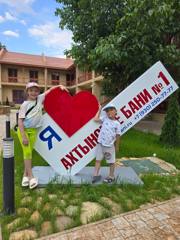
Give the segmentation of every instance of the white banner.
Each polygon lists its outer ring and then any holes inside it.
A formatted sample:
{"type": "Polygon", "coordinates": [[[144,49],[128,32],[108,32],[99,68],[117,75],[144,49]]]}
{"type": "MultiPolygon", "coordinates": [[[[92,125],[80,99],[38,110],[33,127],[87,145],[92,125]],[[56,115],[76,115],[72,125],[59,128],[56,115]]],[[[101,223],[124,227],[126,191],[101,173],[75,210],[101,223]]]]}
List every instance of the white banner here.
{"type": "MultiPolygon", "coordinates": [[[[95,158],[95,153],[97,142],[97,138],[100,130],[99,127],[101,126],[92,119],[71,137],[68,137],[65,133],[46,112],[43,117],[43,125],[38,134],[38,137],[35,148],[39,153],[53,168],[56,172],[62,175],[75,175],[91,161],[95,158]]],[[[122,135],[137,123],[169,96],[179,87],[177,85],[161,62],[157,62],[129,86],[115,97],[111,102],[116,106],[118,114],[118,119],[122,127],[121,130],[121,135],[122,135]]]]}

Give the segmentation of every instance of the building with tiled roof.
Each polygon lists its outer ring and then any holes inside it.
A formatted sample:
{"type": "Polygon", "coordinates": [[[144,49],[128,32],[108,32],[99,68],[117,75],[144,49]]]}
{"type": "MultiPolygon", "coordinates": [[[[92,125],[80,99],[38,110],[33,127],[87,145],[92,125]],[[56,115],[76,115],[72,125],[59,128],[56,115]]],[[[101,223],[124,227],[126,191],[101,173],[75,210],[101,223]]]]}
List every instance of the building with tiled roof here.
{"type": "Polygon", "coordinates": [[[5,64],[9,64],[25,66],[33,66],[52,69],[58,69],[67,70],[73,67],[74,67],[74,61],[71,59],[58,58],[52,57],[48,57],[42,54],[41,56],[39,55],[34,55],[21,53],[11,52],[6,51],[8,50],[2,49],[0,55],[0,63],[5,64]]]}
{"type": "Polygon", "coordinates": [[[93,72],[88,73],[79,71],[76,67],[73,59],[67,58],[62,58],[50,57],[43,55],[34,55],[7,51],[6,49],[2,48],[0,51],[0,103],[4,104],[9,103],[12,105],[19,104],[23,101],[24,97],[24,92],[26,84],[30,81],[36,81],[40,86],[42,91],[46,90],[54,85],[62,84],[68,87],[70,91],[74,93],[82,89],[85,89],[91,91],[99,97],[100,97],[100,81],[103,77],[98,77],[96,78],[93,72]]]}

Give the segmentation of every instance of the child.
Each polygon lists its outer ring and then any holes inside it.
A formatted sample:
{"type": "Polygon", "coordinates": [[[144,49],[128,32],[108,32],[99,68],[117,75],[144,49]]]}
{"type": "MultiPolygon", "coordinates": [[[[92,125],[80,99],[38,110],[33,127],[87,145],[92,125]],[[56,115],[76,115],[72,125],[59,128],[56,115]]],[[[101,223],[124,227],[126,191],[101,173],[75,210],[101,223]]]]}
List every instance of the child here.
{"type": "MultiPolygon", "coordinates": [[[[54,87],[50,89],[44,93],[39,95],[40,91],[39,85],[37,83],[33,82],[29,82],[26,86],[27,100],[23,102],[23,103],[20,108],[19,112],[18,123],[18,127],[17,132],[20,143],[22,147],[24,160],[24,174],[22,180],[22,186],[25,187],[29,187],[31,189],[35,188],[38,184],[38,180],[34,177],[33,178],[32,169],[32,153],[36,138],[38,128],[41,126],[43,102],[44,102],[45,96],[47,93],[57,86],[54,87]]],[[[63,90],[67,90],[64,86],[60,85],[58,86],[63,90]]]]}
{"type": "Polygon", "coordinates": [[[92,183],[94,183],[100,181],[101,177],[99,173],[101,162],[102,159],[105,158],[107,162],[110,166],[109,176],[103,180],[107,183],[112,183],[115,179],[114,173],[115,167],[115,149],[117,152],[119,147],[120,133],[121,133],[120,124],[118,120],[116,120],[117,111],[114,105],[110,104],[103,109],[106,113],[106,115],[100,118],[101,106],[94,119],[95,121],[103,123],[99,134],[98,141],[98,143],[96,153],[96,160],[94,176],[93,175],[92,183]],[[115,147],[115,141],[116,143],[116,150],[115,147]]]}

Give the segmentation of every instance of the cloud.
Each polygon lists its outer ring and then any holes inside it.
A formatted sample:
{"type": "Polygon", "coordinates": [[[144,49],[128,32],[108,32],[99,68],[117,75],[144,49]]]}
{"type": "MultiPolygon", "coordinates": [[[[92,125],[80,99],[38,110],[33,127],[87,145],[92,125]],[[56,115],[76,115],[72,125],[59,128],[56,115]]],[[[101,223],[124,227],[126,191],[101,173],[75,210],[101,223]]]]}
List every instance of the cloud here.
{"type": "Polygon", "coordinates": [[[19,33],[9,30],[7,30],[3,32],[3,35],[10,37],[17,37],[18,38],[19,37],[19,33]]]}
{"type": "Polygon", "coordinates": [[[19,20],[20,23],[24,25],[26,25],[27,24],[25,20],[19,20]]]}
{"type": "Polygon", "coordinates": [[[0,23],[4,22],[4,17],[0,15],[0,23]]]}
{"type": "Polygon", "coordinates": [[[33,3],[36,0],[0,0],[0,4],[4,4],[7,5],[13,9],[13,11],[15,11],[19,13],[25,12],[26,13],[32,13],[33,11],[32,7],[31,7],[33,3]]]}
{"type": "Polygon", "coordinates": [[[5,12],[5,19],[11,21],[16,21],[18,19],[10,13],[9,12],[5,12]]]}
{"type": "Polygon", "coordinates": [[[10,13],[9,12],[5,12],[4,16],[1,15],[0,18],[0,23],[7,21],[15,21],[18,19],[10,13]]]}
{"type": "Polygon", "coordinates": [[[22,19],[19,19],[13,15],[9,12],[5,12],[4,16],[0,15],[0,23],[2,23],[8,21],[18,22],[24,25],[26,25],[26,21],[22,19]]]}
{"type": "Polygon", "coordinates": [[[49,23],[38,25],[34,25],[30,28],[28,30],[29,34],[37,40],[38,40],[38,43],[52,50],[52,52],[57,51],[61,51],[62,53],[62,50],[69,49],[71,46],[72,38],[72,34],[71,32],[66,30],[62,30],[58,28],[58,22],[47,22],[49,23]]]}

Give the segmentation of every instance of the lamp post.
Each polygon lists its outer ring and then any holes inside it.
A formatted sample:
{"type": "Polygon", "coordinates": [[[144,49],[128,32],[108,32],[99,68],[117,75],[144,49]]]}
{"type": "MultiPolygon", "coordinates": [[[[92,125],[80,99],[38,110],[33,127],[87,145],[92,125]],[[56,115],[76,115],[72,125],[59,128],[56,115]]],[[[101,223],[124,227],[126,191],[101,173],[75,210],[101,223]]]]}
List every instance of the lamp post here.
{"type": "Polygon", "coordinates": [[[10,136],[10,121],[6,121],[6,138],[3,139],[3,209],[5,214],[13,214],[15,210],[14,201],[14,141],[10,136]]]}
{"type": "Polygon", "coordinates": [[[7,114],[6,117],[6,138],[9,138],[10,136],[10,114],[7,114]]]}

